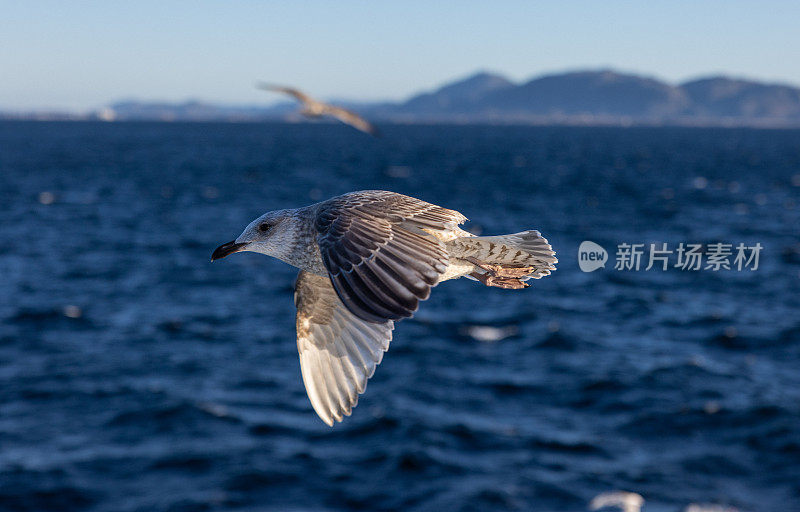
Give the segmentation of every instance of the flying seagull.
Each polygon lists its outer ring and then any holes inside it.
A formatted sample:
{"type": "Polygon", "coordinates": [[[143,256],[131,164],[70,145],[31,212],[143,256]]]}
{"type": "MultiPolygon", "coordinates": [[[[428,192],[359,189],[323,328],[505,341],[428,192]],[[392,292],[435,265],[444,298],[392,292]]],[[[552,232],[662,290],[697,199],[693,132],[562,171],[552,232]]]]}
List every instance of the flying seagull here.
{"type": "Polygon", "coordinates": [[[269,84],[261,82],[256,87],[266,90],[286,94],[293,97],[302,104],[301,114],[310,118],[316,118],[324,116],[330,116],[365,133],[375,136],[379,135],[378,130],[361,116],[349,110],[319,101],[294,88],[269,84]]]}
{"type": "Polygon", "coordinates": [[[235,240],[219,246],[212,254],[213,261],[244,250],[269,255],[300,269],[295,286],[297,343],[303,380],[311,404],[321,419],[330,426],[348,416],[389,347],[395,322],[412,316],[421,301],[427,299],[432,287],[445,280],[467,277],[489,286],[511,289],[526,288],[528,280],[547,276],[554,270],[557,259],[547,240],[534,230],[499,236],[476,236],[458,227],[467,220],[462,214],[415,198],[388,191],[361,191],[349,193],[306,207],[268,212],[251,222],[235,240]]]}

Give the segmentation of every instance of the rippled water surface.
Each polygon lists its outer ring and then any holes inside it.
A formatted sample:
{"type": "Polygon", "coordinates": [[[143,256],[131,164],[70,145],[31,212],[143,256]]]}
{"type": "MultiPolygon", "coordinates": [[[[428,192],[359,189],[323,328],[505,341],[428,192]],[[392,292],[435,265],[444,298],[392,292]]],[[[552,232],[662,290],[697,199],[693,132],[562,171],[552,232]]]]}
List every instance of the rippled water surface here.
{"type": "Polygon", "coordinates": [[[0,510],[115,511],[265,510],[580,511],[599,492],[622,488],[643,494],[647,511],[676,511],[693,502],[728,504],[749,511],[800,511],[800,131],[385,126],[383,139],[374,140],[339,125],[2,123],[0,127],[0,496],[0,510]],[[557,250],[561,262],[555,274],[522,291],[493,290],[467,280],[441,284],[413,319],[400,323],[391,347],[352,416],[331,430],[314,415],[302,386],[294,339],[293,268],[257,254],[240,254],[211,265],[210,252],[266,210],[305,205],[343,192],[367,188],[389,189],[460,210],[472,220],[468,227],[492,234],[539,228],[557,250]],[[758,271],[615,271],[612,264],[591,274],[579,271],[576,250],[583,239],[595,241],[613,253],[618,243],[760,243],[764,246],[758,271]]]}

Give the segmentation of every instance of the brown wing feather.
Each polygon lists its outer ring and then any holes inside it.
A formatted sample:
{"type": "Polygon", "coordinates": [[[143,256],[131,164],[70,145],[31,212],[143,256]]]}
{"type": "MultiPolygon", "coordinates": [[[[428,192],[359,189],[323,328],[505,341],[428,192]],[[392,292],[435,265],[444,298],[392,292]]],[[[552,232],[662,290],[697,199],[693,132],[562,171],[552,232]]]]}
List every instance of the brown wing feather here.
{"type": "Polygon", "coordinates": [[[465,220],[463,215],[411,197],[384,191],[365,191],[346,194],[320,204],[317,211],[316,226],[321,256],[338,296],[349,310],[360,318],[370,322],[383,322],[412,316],[418,307],[419,300],[425,300],[448,266],[448,255],[443,243],[429,232],[450,230],[465,220]]]}

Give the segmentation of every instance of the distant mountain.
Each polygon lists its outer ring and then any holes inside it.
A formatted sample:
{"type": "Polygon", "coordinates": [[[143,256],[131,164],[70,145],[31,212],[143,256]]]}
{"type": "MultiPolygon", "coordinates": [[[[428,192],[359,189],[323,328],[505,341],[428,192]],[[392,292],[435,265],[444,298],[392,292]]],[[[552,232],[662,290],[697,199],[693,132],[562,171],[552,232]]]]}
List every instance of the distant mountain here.
{"type": "Polygon", "coordinates": [[[654,78],[608,70],[572,72],[542,76],[517,85],[499,75],[482,73],[448,84],[434,91],[415,96],[406,101],[393,106],[366,112],[387,119],[435,121],[564,123],[569,124],[646,124],[800,126],[800,88],[720,77],[697,80],[678,85],[672,85],[654,78]]]}
{"type": "Polygon", "coordinates": [[[485,72],[480,72],[464,79],[453,82],[440,88],[433,92],[416,95],[399,106],[398,110],[407,113],[417,113],[425,115],[447,113],[470,113],[479,108],[479,104],[488,94],[499,93],[514,88],[514,84],[502,76],[485,72]]]}
{"type": "Polygon", "coordinates": [[[722,117],[734,119],[800,119],[800,89],[785,85],[767,84],[718,76],[692,81],[682,84],[681,88],[685,91],[692,103],[692,111],[694,115],[708,117],[722,117]]]}
{"type": "MultiPolygon", "coordinates": [[[[598,124],[627,125],[631,124],[721,126],[800,127],[800,89],[791,85],[770,84],[721,76],[700,79],[674,85],[649,77],[608,70],[593,70],[545,75],[517,85],[499,74],[482,72],[446,84],[438,89],[415,95],[404,101],[379,103],[335,102],[380,122],[532,123],[540,124],[598,124]]],[[[180,103],[125,101],[115,103],[89,115],[69,113],[0,113],[0,118],[57,119],[92,118],[110,120],[220,121],[299,120],[296,104],[289,102],[272,105],[254,105],[232,106],[190,101],[180,103]]]]}
{"type": "Polygon", "coordinates": [[[500,93],[491,93],[482,100],[484,109],[520,114],[573,116],[586,115],[609,116],[652,117],[671,116],[681,112],[687,107],[689,102],[685,93],[679,89],[654,79],[604,70],[600,71],[586,71],[552,75],[541,77],[500,93]]]}
{"type": "Polygon", "coordinates": [[[172,121],[210,121],[214,120],[231,121],[239,121],[258,120],[266,118],[284,116],[296,109],[291,103],[283,103],[272,106],[229,106],[219,105],[197,101],[190,101],[179,103],[153,102],[145,102],[132,100],[117,102],[102,110],[99,115],[106,116],[111,120],[149,120],[172,121]]]}

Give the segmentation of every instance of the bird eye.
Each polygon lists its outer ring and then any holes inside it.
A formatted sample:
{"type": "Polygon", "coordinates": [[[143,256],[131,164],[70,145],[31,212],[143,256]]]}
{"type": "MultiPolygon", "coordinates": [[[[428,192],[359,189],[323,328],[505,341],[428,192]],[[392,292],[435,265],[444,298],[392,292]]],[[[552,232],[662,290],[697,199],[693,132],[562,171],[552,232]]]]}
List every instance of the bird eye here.
{"type": "Polygon", "coordinates": [[[258,228],[260,232],[265,233],[270,230],[272,226],[268,223],[264,222],[265,223],[261,223],[258,228]]]}

